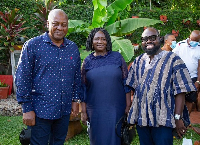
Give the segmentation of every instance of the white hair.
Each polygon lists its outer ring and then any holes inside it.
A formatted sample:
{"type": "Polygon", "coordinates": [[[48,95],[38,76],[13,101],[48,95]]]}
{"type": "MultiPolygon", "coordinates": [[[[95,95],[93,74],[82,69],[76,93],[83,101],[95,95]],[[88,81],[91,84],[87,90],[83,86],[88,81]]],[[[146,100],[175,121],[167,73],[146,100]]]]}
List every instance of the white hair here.
{"type": "Polygon", "coordinates": [[[48,21],[52,20],[53,17],[55,17],[55,15],[57,12],[62,13],[66,16],[67,19],[69,17],[67,15],[63,10],[59,9],[54,9],[50,11],[48,17],[48,21]]]}

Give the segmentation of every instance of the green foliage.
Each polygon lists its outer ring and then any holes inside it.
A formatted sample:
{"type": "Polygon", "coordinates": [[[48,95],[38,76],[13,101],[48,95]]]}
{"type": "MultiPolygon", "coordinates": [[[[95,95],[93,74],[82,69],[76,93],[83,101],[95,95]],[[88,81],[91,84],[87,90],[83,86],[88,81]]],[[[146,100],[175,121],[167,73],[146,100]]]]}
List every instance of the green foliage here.
{"type": "MultiPolygon", "coordinates": [[[[6,66],[8,64],[9,60],[9,54],[7,53],[7,49],[1,49],[3,47],[0,47],[0,61],[0,65],[6,66]]],[[[0,75],[5,73],[5,70],[4,72],[0,72],[0,75]]]]}
{"type": "Polygon", "coordinates": [[[25,22],[22,17],[22,15],[17,14],[18,9],[15,8],[15,9],[7,11],[4,13],[0,11],[0,13],[1,19],[5,22],[3,23],[0,22],[1,27],[0,32],[0,41],[3,41],[5,47],[10,48],[11,48],[11,46],[15,45],[15,39],[18,39],[16,38],[21,36],[21,34],[20,33],[29,27],[26,27],[22,28],[25,22]]]}
{"type": "Polygon", "coordinates": [[[133,33],[136,29],[146,26],[155,25],[153,24],[161,23],[161,21],[160,20],[156,20],[145,18],[128,18],[126,19],[117,21],[112,24],[108,26],[106,26],[106,28],[111,35],[123,36],[124,35],[131,33],[133,33]]]}
{"type": "Polygon", "coordinates": [[[123,0],[123,2],[120,0],[115,0],[114,2],[110,4],[107,8],[108,18],[107,17],[108,21],[107,19],[107,25],[113,24],[116,20],[118,16],[118,14],[119,12],[124,10],[133,0],[123,0]]]}
{"type": "MultiPolygon", "coordinates": [[[[3,53],[3,54],[0,58],[0,65],[5,65],[9,70],[10,62],[10,51],[13,51],[14,49],[12,46],[18,43],[17,38],[19,38],[22,36],[21,32],[25,30],[29,27],[24,27],[24,22],[25,24],[24,18],[23,20],[22,15],[17,13],[19,9],[14,8],[16,9],[6,11],[4,12],[0,11],[0,19],[1,17],[0,26],[1,24],[0,31],[0,42],[1,44],[0,49],[0,53],[4,52],[3,53]],[[2,46],[4,47],[1,47],[2,46]]],[[[23,37],[25,37],[24,35],[23,37]]]]}
{"type": "Polygon", "coordinates": [[[5,80],[3,81],[0,80],[0,87],[5,87],[9,86],[5,83],[4,84],[5,80]]]}
{"type": "Polygon", "coordinates": [[[36,2],[35,0],[1,0],[0,5],[0,11],[4,12],[5,11],[11,10],[16,8],[19,9],[18,14],[23,15],[23,19],[27,22],[22,26],[27,27],[29,27],[29,29],[27,29],[20,34],[25,35],[27,36],[27,39],[30,38],[31,38],[39,34],[38,30],[37,29],[36,30],[34,26],[40,22],[38,21],[36,21],[33,17],[33,15],[36,11],[37,7],[36,3],[43,3],[40,1],[36,2]]]}
{"type": "Polygon", "coordinates": [[[70,32],[83,33],[86,37],[93,28],[101,27],[105,27],[111,35],[111,39],[116,41],[114,41],[112,41],[113,49],[113,50],[121,52],[123,52],[122,55],[127,63],[128,62],[130,61],[134,55],[133,47],[131,41],[127,40],[124,40],[122,42],[121,39],[125,39],[123,38],[116,38],[118,37],[112,38],[114,36],[122,36],[126,34],[128,34],[132,32],[138,28],[141,27],[158,23],[162,22],[158,20],[142,19],[136,20],[138,19],[127,19],[115,21],[117,19],[119,11],[121,11],[125,9],[132,1],[133,0],[125,0],[127,1],[121,0],[116,0],[108,6],[107,5],[107,1],[105,0],[93,0],[94,10],[93,14],[92,23],[89,27],[87,27],[89,24],[85,22],[79,20],[69,21],[69,29],[69,34],[70,32]],[[135,27],[131,27],[132,24],[137,24],[135,27]],[[138,25],[138,21],[140,22],[140,25],[138,25]],[[70,24],[70,23],[74,23],[72,24],[70,24]],[[121,41],[117,41],[118,40],[120,40],[121,41]],[[133,22],[136,21],[135,23],[133,22]],[[126,44],[128,45],[123,45],[126,44]]]}
{"type": "Polygon", "coordinates": [[[56,2],[55,4],[54,0],[46,0],[45,2],[45,6],[42,5],[44,4],[36,4],[38,8],[36,9],[36,13],[34,13],[37,18],[34,19],[38,20],[37,19],[41,22],[37,24],[36,23],[35,28],[39,30],[40,33],[43,33],[47,31],[48,30],[47,27],[47,23],[49,12],[56,7],[56,2]]]}
{"type": "MultiPolygon", "coordinates": [[[[132,15],[142,12],[140,17],[145,18],[155,19],[159,20],[160,19],[159,16],[162,15],[166,15],[168,21],[164,24],[157,24],[153,26],[160,31],[161,36],[163,36],[169,33],[172,33],[172,30],[179,30],[179,34],[177,38],[176,37],[177,41],[180,41],[185,39],[190,35],[191,31],[195,30],[195,29],[199,30],[199,26],[197,25],[196,20],[198,20],[200,15],[200,11],[193,11],[195,12],[188,10],[190,11],[184,10],[163,10],[159,9],[151,10],[151,11],[147,8],[142,8],[144,9],[138,8],[136,8],[131,10],[132,15]],[[190,25],[187,26],[183,24],[183,19],[191,19],[194,21],[191,21],[190,25]]],[[[143,29],[137,29],[137,32],[133,32],[132,37],[128,38],[133,42],[137,42],[141,43],[140,39],[143,31],[143,29]]]]}
{"type": "Polygon", "coordinates": [[[0,129],[1,127],[0,132],[0,144],[3,145],[20,145],[19,139],[19,135],[23,127],[25,127],[25,125],[23,125],[22,120],[22,116],[15,116],[11,117],[5,116],[0,116],[0,129]]]}
{"type": "Polygon", "coordinates": [[[125,60],[129,60],[130,61],[133,56],[134,52],[134,49],[129,49],[133,47],[131,43],[130,43],[128,39],[125,39],[121,37],[118,37],[112,36],[111,39],[113,47],[113,51],[119,51],[122,55],[125,60]]]}
{"type": "MultiPolygon", "coordinates": [[[[82,45],[85,46],[86,41],[87,37],[85,33],[82,28],[84,28],[90,25],[87,25],[92,23],[93,6],[89,5],[69,5],[63,2],[62,5],[59,5],[58,8],[60,8],[64,10],[67,14],[70,22],[71,20],[72,22],[72,23],[69,23],[69,34],[68,32],[67,38],[73,41],[77,44],[80,49],[82,45]],[[75,20],[81,21],[87,26],[82,26],[82,24],[81,23],[81,28],[83,32],[75,33],[73,32],[76,31],[80,31],[78,30],[71,31],[70,29],[74,26],[70,26],[71,25],[73,25],[73,22],[75,20]]],[[[87,35],[89,33],[88,31],[87,35]]],[[[75,23],[74,25],[76,25],[75,23]]]]}
{"type": "Polygon", "coordinates": [[[157,0],[150,0],[152,1],[146,0],[134,0],[132,4],[134,5],[132,6],[141,7],[149,7],[151,2],[152,9],[156,8],[169,9],[186,10],[192,10],[192,11],[196,10],[200,10],[199,0],[191,0],[187,1],[183,0],[161,0],[163,1],[157,0]]]}
{"type": "Polygon", "coordinates": [[[94,9],[92,23],[93,28],[102,27],[105,25],[103,24],[107,21],[105,19],[107,15],[106,8],[107,4],[107,0],[93,0],[94,9]]]}
{"type": "Polygon", "coordinates": [[[89,25],[89,24],[84,22],[81,20],[68,20],[68,24],[69,22],[68,27],[68,34],[66,35],[70,35],[69,34],[74,32],[78,33],[82,33],[85,37],[87,37],[90,31],[90,29],[86,29],[89,25]]]}

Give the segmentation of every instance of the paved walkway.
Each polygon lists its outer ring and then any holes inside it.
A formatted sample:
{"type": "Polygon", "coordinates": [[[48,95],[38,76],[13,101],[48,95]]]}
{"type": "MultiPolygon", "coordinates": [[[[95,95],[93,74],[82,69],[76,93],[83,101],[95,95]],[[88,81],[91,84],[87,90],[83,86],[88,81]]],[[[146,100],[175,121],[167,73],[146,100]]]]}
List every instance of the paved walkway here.
{"type": "MultiPolygon", "coordinates": [[[[197,111],[196,109],[192,111],[190,115],[190,119],[193,130],[196,130],[194,131],[200,135],[200,128],[199,127],[195,127],[192,125],[196,124],[200,124],[200,111],[197,111]]],[[[198,145],[200,145],[199,143],[198,145]]]]}
{"type": "Polygon", "coordinates": [[[200,112],[199,112],[195,110],[191,112],[190,116],[191,124],[200,124],[200,112]]]}

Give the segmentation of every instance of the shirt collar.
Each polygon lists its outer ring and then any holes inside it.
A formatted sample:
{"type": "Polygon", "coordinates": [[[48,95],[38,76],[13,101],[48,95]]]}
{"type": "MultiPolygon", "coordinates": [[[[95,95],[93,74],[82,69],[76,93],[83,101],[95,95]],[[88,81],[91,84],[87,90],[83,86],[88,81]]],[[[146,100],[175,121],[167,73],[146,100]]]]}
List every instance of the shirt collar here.
{"type": "Polygon", "coordinates": [[[106,53],[103,57],[102,55],[94,56],[94,52],[93,52],[89,55],[91,59],[96,59],[105,58],[112,53],[110,52],[112,51],[108,51],[107,54],[106,53]]]}
{"type": "Polygon", "coordinates": [[[143,58],[144,59],[146,63],[145,62],[145,67],[148,69],[152,68],[160,58],[161,58],[167,53],[169,52],[167,51],[161,51],[159,54],[153,56],[155,57],[151,60],[151,63],[150,61],[149,55],[146,54],[148,53],[144,53],[143,58]]]}

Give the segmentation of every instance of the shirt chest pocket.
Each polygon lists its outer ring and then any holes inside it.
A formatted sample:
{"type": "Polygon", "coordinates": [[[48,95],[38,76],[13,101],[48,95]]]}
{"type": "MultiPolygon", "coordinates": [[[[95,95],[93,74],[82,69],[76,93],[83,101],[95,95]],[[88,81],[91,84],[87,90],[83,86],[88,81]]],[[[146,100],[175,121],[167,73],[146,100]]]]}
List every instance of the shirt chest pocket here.
{"type": "Polygon", "coordinates": [[[61,63],[62,67],[61,67],[63,70],[71,75],[73,75],[74,74],[77,67],[77,63],[75,62],[78,60],[74,59],[72,58],[74,57],[71,57],[63,59],[63,61],[61,61],[61,63]]]}

